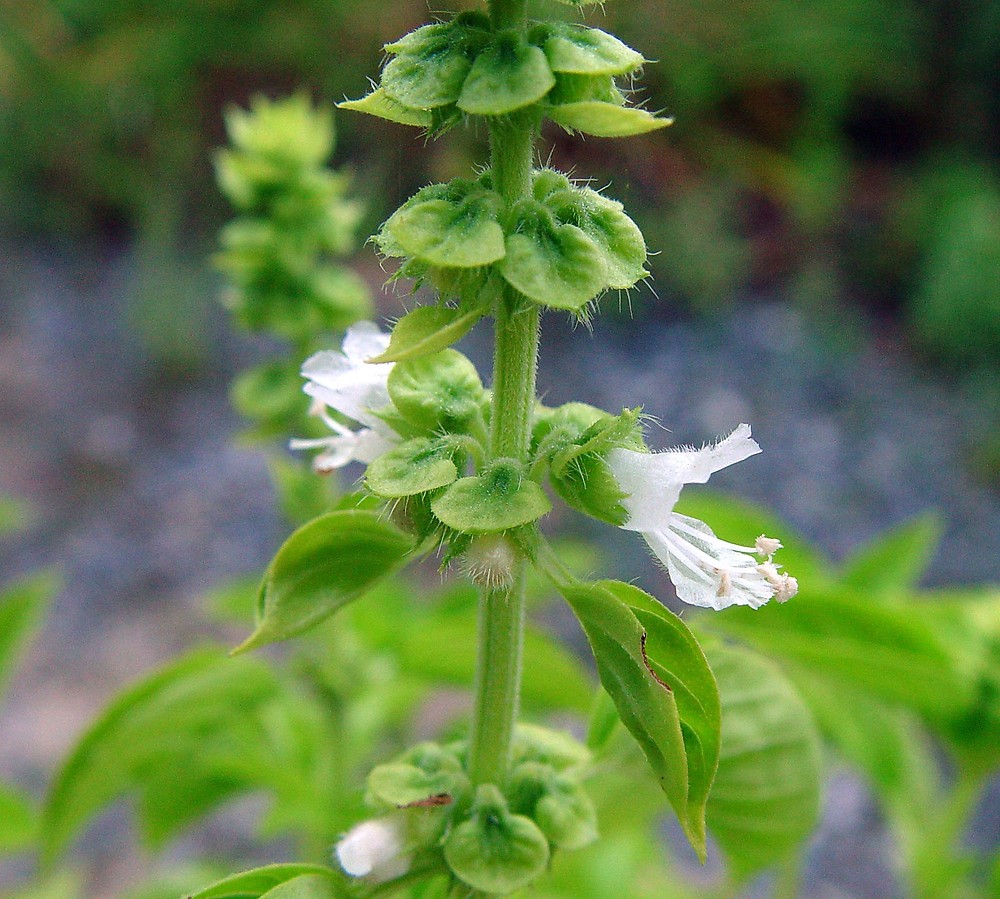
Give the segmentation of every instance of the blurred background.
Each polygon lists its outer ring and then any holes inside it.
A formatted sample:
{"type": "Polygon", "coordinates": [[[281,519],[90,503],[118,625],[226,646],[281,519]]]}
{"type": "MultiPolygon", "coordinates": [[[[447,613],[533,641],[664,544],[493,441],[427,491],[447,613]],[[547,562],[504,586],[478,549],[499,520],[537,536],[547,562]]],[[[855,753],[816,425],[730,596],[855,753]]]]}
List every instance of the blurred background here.
{"type": "MultiPolygon", "coordinates": [[[[1000,4],[986,0],[613,0],[586,15],[653,59],[638,86],[649,107],[677,116],[673,128],[631,140],[582,140],[546,129],[539,154],[624,201],[653,250],[651,283],[621,305],[611,297],[589,331],[548,317],[539,384],[552,404],[576,398],[614,410],[640,403],[668,429],[652,443],[700,443],[749,420],[766,453],[718,479],[721,486],[767,505],[836,560],[887,527],[933,512],[944,539],[925,576],[930,585],[1000,582],[1000,4]]],[[[427,4],[416,0],[4,0],[0,16],[0,492],[29,504],[33,526],[0,546],[3,577],[57,563],[64,583],[47,626],[0,713],[0,773],[40,790],[77,733],[118,687],[199,638],[198,597],[223,578],[259,572],[283,536],[262,454],[237,442],[241,422],[229,406],[226,387],[237,370],[277,349],[234,333],[218,300],[221,282],[208,260],[230,211],[214,185],[212,152],[225,142],[222,111],[259,93],[279,97],[300,88],[325,104],[364,94],[379,65],[381,46],[428,19],[427,4]]],[[[432,144],[403,126],[344,112],[338,115],[335,166],[347,172],[364,213],[353,268],[369,282],[384,316],[399,315],[403,296],[381,292],[385,273],[362,239],[421,184],[466,173],[484,158],[485,134],[461,129],[432,144]]],[[[815,863],[830,895],[893,896],[875,813],[859,785],[846,779],[832,795],[815,863]]],[[[106,859],[108,884],[126,882],[139,862],[121,850],[112,821],[88,849],[106,859]]],[[[641,565],[651,585],[667,589],[633,542],[610,554],[627,578],[641,565]]],[[[486,365],[488,334],[471,339],[467,350],[486,365]]]]}

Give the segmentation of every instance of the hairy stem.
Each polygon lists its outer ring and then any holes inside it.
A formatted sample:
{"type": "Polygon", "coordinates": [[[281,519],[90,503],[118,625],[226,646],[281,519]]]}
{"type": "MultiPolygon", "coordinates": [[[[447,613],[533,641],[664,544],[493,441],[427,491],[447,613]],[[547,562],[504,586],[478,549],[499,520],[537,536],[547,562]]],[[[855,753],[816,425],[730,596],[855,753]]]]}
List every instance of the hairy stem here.
{"type": "MultiPolygon", "coordinates": [[[[483,588],[480,599],[478,650],[474,708],[470,748],[470,775],[474,784],[492,783],[502,786],[506,780],[514,725],[518,714],[521,672],[524,616],[524,563],[520,562],[510,587],[498,590],[483,588]]],[[[539,309],[505,284],[497,300],[490,447],[490,459],[509,458],[526,464],[535,391],[539,329],[539,309]]],[[[515,116],[496,120],[490,127],[491,165],[495,187],[508,209],[529,193],[535,122],[531,117],[515,116]]],[[[526,29],[526,0],[491,0],[490,13],[495,28],[526,29]]]]}

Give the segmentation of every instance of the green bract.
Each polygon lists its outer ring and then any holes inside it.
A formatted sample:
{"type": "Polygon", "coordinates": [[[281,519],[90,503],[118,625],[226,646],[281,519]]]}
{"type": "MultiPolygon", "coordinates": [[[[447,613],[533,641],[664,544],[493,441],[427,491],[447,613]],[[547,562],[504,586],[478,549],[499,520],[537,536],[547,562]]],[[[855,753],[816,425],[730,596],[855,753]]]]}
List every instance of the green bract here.
{"type": "Polygon", "coordinates": [[[365,477],[365,483],[373,493],[386,498],[400,498],[420,494],[446,486],[457,479],[458,471],[452,459],[455,450],[444,439],[414,438],[396,447],[369,464],[365,477]]]}
{"type": "Polygon", "coordinates": [[[480,307],[466,311],[459,307],[438,305],[419,307],[406,314],[396,324],[392,332],[388,349],[377,357],[372,357],[369,361],[373,363],[396,362],[437,352],[446,348],[464,336],[486,313],[487,309],[480,307]]]}
{"type": "Polygon", "coordinates": [[[446,349],[437,353],[404,360],[393,367],[388,379],[388,392],[393,405],[400,415],[413,426],[429,432],[461,432],[468,429],[473,419],[479,416],[484,393],[476,368],[464,355],[453,349],[446,349]]]}
{"type": "Polygon", "coordinates": [[[641,54],[602,30],[566,23],[540,23],[525,34],[505,29],[494,31],[488,18],[477,13],[462,13],[450,22],[424,26],[384,48],[391,57],[383,69],[380,85],[369,96],[340,105],[399,123],[415,125],[440,132],[466,114],[496,117],[534,106],[567,128],[601,136],[619,136],[641,133],[670,124],[641,110],[625,106],[625,96],[614,86],[614,77],[632,74],[646,62],[641,54]]]}
{"type": "Polygon", "coordinates": [[[533,481],[525,480],[517,464],[507,460],[499,460],[479,476],[463,478],[454,483],[432,502],[432,511],[442,523],[456,531],[469,534],[481,534],[506,530],[533,522],[551,510],[551,504],[540,486],[533,481]]]}
{"type": "Polygon", "coordinates": [[[495,786],[486,783],[478,788],[470,819],[457,826],[445,840],[444,853],[447,863],[457,877],[474,888],[489,894],[507,895],[529,884],[546,870],[549,859],[548,842],[539,827],[527,817],[510,813],[505,798],[495,786]]]}

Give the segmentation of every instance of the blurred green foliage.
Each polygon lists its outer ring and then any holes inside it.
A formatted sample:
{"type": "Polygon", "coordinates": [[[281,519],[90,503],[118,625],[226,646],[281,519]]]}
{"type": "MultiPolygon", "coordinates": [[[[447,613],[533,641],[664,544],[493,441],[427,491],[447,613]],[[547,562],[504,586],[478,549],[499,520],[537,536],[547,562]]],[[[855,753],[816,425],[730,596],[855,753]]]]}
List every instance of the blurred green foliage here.
{"type": "MultiPolygon", "coordinates": [[[[917,0],[741,0],[735,3],[718,0],[634,0],[588,14],[626,35],[655,63],[645,75],[649,103],[679,116],[672,132],[621,145],[595,140],[574,147],[553,129],[554,154],[626,185],[651,247],[664,251],[653,260],[658,288],[706,311],[730,301],[745,286],[782,286],[814,306],[846,296],[901,319],[928,353],[956,364],[1000,361],[1000,312],[995,287],[1000,275],[1000,180],[996,158],[1000,128],[1000,7],[986,0],[924,3],[917,0]]],[[[299,85],[327,102],[363,94],[379,48],[425,16],[422,0],[372,5],[361,0],[168,0],[8,0],[0,17],[0,205],[3,225],[21,230],[130,235],[170,248],[209,234],[223,213],[209,185],[211,148],[222,143],[221,110],[258,92],[282,94],[299,85]]],[[[395,125],[342,116],[341,150],[365,175],[363,189],[372,223],[429,173],[405,170],[395,183],[385,174],[401,163],[426,166],[434,176],[461,171],[474,133],[425,155],[405,152],[411,137],[395,125]]],[[[476,7],[474,0],[446,4],[476,7]]]]}

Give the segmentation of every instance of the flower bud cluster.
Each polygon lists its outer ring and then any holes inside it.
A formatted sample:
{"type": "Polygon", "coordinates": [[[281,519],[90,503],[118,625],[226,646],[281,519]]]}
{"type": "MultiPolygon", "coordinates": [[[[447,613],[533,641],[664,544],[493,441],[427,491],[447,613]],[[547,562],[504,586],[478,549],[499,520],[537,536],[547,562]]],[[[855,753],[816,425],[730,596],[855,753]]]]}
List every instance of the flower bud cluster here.
{"type": "Polygon", "coordinates": [[[378,85],[368,96],[341,106],[438,133],[469,116],[497,117],[523,113],[529,125],[545,115],[566,129],[604,137],[626,136],[650,132],[671,123],[627,102],[626,96],[616,79],[634,74],[646,62],[641,54],[601,30],[563,22],[541,22],[525,33],[493,27],[488,17],[478,12],[464,12],[449,20],[422,27],[384,48],[389,57],[378,85]]]}
{"type": "Polygon", "coordinates": [[[378,883],[404,876],[413,865],[445,872],[453,879],[488,894],[508,894],[530,883],[547,869],[553,850],[582,848],[597,837],[595,810],[582,785],[589,761],[589,750],[565,734],[534,726],[520,725],[514,735],[511,774],[505,787],[487,783],[473,790],[465,770],[467,746],[463,741],[443,746],[428,742],[413,747],[393,762],[375,767],[368,777],[366,800],[379,816],[361,823],[344,835],[335,848],[336,860],[348,874],[378,883]]]}
{"type": "Polygon", "coordinates": [[[220,187],[239,214],[221,232],[222,249],[214,259],[229,281],[225,300],[240,322],[251,331],[268,331],[294,343],[293,357],[261,366],[239,376],[232,392],[238,409],[267,433],[284,433],[301,427],[302,404],[298,368],[304,358],[318,347],[325,333],[344,328],[370,312],[370,301],[366,285],[350,271],[331,261],[351,249],[360,208],[345,197],[346,178],[324,167],[334,145],[331,111],[314,108],[306,95],[299,94],[277,101],[256,97],[249,110],[231,109],[225,118],[231,146],[218,152],[215,162],[220,187]]]}

